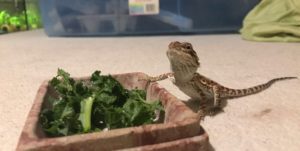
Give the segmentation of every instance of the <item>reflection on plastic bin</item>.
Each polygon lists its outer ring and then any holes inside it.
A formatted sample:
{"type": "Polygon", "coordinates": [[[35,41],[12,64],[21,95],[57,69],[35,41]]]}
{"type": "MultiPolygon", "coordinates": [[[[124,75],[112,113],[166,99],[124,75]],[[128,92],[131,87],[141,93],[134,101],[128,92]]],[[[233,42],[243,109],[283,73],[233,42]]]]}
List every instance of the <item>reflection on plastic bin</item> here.
{"type": "Polygon", "coordinates": [[[237,32],[241,25],[244,17],[260,0],[228,0],[224,1],[220,0],[162,0],[153,0],[159,2],[156,6],[156,2],[151,3],[151,0],[147,0],[147,4],[140,3],[136,4],[132,4],[127,0],[62,0],[40,0],[40,6],[42,13],[45,30],[49,36],[90,36],[113,35],[128,35],[167,34],[190,33],[209,33],[232,32],[237,32]],[[148,12],[155,9],[154,13],[148,12]],[[134,7],[134,11],[130,10],[134,7]]]}

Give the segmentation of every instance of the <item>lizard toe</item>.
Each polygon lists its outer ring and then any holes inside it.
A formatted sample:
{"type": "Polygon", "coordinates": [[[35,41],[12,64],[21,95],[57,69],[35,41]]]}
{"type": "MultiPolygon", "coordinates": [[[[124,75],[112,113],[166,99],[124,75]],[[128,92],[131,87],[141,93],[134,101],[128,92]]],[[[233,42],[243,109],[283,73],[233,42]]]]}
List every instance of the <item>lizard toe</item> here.
{"type": "Polygon", "coordinates": [[[205,111],[201,110],[200,109],[197,113],[198,117],[200,120],[200,121],[204,121],[204,120],[206,113],[205,111]]]}

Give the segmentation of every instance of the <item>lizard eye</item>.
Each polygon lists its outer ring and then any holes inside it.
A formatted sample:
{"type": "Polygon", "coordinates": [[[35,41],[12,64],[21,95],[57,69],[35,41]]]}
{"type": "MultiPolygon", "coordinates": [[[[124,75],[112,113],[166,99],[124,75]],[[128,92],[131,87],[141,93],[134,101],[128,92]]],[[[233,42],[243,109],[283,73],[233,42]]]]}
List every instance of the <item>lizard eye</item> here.
{"type": "Polygon", "coordinates": [[[185,49],[189,49],[188,50],[192,49],[192,46],[190,44],[186,44],[185,47],[185,49]]]}

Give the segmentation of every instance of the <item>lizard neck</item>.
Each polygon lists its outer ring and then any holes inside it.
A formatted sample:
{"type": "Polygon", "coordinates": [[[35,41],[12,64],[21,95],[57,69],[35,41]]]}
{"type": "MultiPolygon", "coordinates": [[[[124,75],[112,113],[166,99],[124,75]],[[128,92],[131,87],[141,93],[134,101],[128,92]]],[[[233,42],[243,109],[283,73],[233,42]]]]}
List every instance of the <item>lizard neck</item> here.
{"type": "Polygon", "coordinates": [[[175,82],[183,82],[190,81],[193,77],[197,70],[197,68],[196,67],[192,67],[176,66],[171,65],[171,70],[173,71],[175,80],[177,81],[175,82]]]}
{"type": "Polygon", "coordinates": [[[178,82],[183,82],[190,81],[193,77],[194,73],[188,73],[178,72],[174,72],[174,77],[177,83],[178,82]]]}

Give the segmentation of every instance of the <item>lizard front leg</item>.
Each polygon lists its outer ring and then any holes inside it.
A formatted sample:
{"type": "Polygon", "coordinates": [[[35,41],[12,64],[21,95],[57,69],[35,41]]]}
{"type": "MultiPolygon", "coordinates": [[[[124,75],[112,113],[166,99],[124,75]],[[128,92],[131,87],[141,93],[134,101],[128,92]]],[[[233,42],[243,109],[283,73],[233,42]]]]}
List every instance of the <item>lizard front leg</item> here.
{"type": "Polygon", "coordinates": [[[213,116],[220,112],[224,112],[221,106],[222,98],[221,100],[219,88],[217,86],[213,86],[212,90],[213,94],[213,100],[214,98],[213,106],[210,110],[210,115],[213,116]]]}
{"type": "Polygon", "coordinates": [[[209,111],[208,104],[207,104],[209,100],[208,99],[206,95],[203,91],[203,90],[198,87],[194,82],[189,83],[192,85],[194,90],[196,90],[199,96],[200,97],[194,98],[191,99],[198,99],[196,100],[200,101],[199,108],[197,112],[198,116],[200,120],[204,120],[205,116],[208,115],[209,111]]]}
{"type": "Polygon", "coordinates": [[[201,97],[201,101],[198,112],[197,113],[200,120],[204,120],[204,119],[208,112],[208,108],[207,104],[208,100],[206,96],[203,92],[204,91],[199,90],[201,91],[198,91],[198,92],[201,97]]]}
{"type": "Polygon", "coordinates": [[[146,79],[142,79],[140,80],[145,80],[150,82],[154,82],[164,80],[166,79],[174,76],[174,73],[170,72],[169,73],[165,73],[154,77],[149,77],[146,79]]]}

